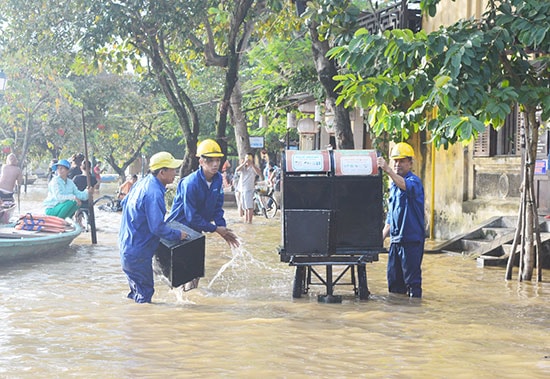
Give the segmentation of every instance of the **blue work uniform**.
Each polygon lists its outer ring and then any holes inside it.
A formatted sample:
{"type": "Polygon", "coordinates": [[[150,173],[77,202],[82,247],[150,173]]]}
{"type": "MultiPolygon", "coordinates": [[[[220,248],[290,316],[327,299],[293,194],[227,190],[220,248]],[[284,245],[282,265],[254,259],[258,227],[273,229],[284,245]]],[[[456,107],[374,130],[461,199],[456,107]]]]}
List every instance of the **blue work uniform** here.
{"type": "Polygon", "coordinates": [[[421,280],[421,264],[423,256],[425,235],[424,214],[424,191],[420,178],[409,171],[404,177],[406,190],[402,190],[393,182],[390,188],[389,203],[386,223],[390,225],[390,246],[388,258],[387,276],[389,292],[407,294],[412,297],[422,297],[421,280]]]}
{"type": "Polygon", "coordinates": [[[219,172],[215,174],[210,183],[206,181],[202,168],[200,168],[179,182],[171,210],[167,220],[172,221],[174,220],[188,226],[198,232],[215,232],[218,226],[225,227],[226,223],[223,209],[224,197],[222,176],[219,172]]]}
{"type": "Polygon", "coordinates": [[[152,260],[154,253],[158,247],[161,238],[169,240],[180,240],[181,232],[168,227],[164,219],[166,213],[165,198],[166,188],[154,175],[150,174],[135,184],[130,192],[122,202],[122,217],[119,234],[119,244],[122,268],[127,276],[130,289],[128,297],[139,303],[151,302],[154,291],[154,284],[152,264],[152,260]]]}

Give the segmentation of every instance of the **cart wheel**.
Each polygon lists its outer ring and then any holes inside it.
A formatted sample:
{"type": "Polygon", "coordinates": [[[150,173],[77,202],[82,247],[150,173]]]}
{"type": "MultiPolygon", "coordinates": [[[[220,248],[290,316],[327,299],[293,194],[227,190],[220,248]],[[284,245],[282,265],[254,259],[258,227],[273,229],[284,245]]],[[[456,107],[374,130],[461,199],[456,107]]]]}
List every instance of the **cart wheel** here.
{"type": "Polygon", "coordinates": [[[358,287],[358,291],[359,299],[362,300],[368,300],[370,293],[367,285],[366,266],[364,265],[357,265],[358,287]]]}
{"type": "Polygon", "coordinates": [[[293,298],[300,298],[303,293],[304,295],[305,291],[305,282],[306,278],[305,273],[305,266],[297,266],[296,269],[293,287],[293,298]]]}

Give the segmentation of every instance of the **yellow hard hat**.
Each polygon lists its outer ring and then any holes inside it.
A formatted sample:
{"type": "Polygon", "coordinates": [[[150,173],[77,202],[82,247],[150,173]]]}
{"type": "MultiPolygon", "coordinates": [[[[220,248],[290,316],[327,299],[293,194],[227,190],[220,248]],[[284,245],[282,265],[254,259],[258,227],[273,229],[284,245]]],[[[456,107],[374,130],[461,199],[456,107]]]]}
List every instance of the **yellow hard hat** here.
{"type": "Polygon", "coordinates": [[[163,168],[179,168],[182,164],[183,160],[179,160],[174,158],[171,153],[165,152],[159,152],[150,157],[149,168],[154,171],[163,168]]]}
{"type": "Polygon", "coordinates": [[[198,144],[197,151],[197,158],[202,156],[207,157],[222,157],[224,156],[218,143],[211,139],[206,139],[198,144]]]}
{"type": "Polygon", "coordinates": [[[406,157],[414,158],[414,151],[412,147],[412,146],[407,143],[403,142],[399,142],[401,143],[398,143],[392,148],[391,153],[391,159],[399,159],[408,158],[406,157]]]}

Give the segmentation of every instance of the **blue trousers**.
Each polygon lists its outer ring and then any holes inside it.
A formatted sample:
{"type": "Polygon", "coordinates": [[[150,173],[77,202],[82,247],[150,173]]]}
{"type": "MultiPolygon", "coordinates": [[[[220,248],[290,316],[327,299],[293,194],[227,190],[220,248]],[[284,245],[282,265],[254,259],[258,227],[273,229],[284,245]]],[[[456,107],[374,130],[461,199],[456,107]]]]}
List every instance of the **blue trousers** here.
{"type": "Polygon", "coordinates": [[[424,246],[423,242],[415,242],[413,243],[391,243],[389,250],[387,273],[388,286],[389,292],[394,293],[406,294],[411,297],[422,297],[421,278],[421,266],[423,255],[424,246]]]}
{"type": "Polygon", "coordinates": [[[134,300],[137,303],[150,303],[154,292],[154,280],[152,264],[152,258],[146,254],[139,256],[130,255],[122,253],[121,256],[121,262],[122,268],[127,277],[130,291],[127,297],[134,300]]]}

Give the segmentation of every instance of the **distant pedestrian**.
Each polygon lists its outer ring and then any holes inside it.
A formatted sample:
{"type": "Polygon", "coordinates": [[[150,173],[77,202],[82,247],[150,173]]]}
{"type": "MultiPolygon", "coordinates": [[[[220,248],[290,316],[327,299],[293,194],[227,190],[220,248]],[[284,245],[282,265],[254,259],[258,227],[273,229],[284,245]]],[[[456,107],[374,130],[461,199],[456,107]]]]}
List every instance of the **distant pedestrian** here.
{"type": "Polygon", "coordinates": [[[414,155],[414,150],[409,144],[402,142],[395,145],[391,152],[391,158],[394,162],[393,170],[387,163],[384,158],[379,157],[377,162],[379,167],[386,172],[392,181],[389,197],[388,211],[386,224],[383,230],[383,239],[390,235],[390,245],[388,259],[387,276],[389,292],[405,294],[411,297],[422,297],[421,263],[423,258],[425,235],[424,212],[424,190],[420,178],[411,172],[414,155]]]}
{"type": "Polygon", "coordinates": [[[89,172],[91,169],[91,165],[90,161],[83,161],[81,165],[81,171],[82,173],[74,177],[73,181],[79,190],[82,191],[88,186],[88,172],[90,174],[90,178],[91,186],[95,188],[97,181],[94,175],[89,172]]]}
{"type": "MultiPolygon", "coordinates": [[[[93,174],[90,173],[91,169],[91,165],[90,161],[84,160],[81,165],[81,169],[82,173],[74,177],[73,180],[76,186],[80,191],[84,191],[88,186],[88,175],[90,175],[90,187],[95,189],[97,182],[93,174]]],[[[88,208],[89,206],[88,200],[83,200],[80,208],[88,208]]]]}
{"type": "Polygon", "coordinates": [[[93,173],[95,177],[96,181],[95,189],[98,190],[100,189],[101,179],[101,174],[102,170],[101,167],[101,163],[102,162],[98,161],[97,162],[93,169],[93,173]]]}
{"type": "Polygon", "coordinates": [[[74,154],[71,158],[71,166],[68,174],[68,178],[72,179],[76,176],[82,174],[81,165],[85,158],[83,153],[79,153],[78,154],[74,154]]]}
{"type": "Polygon", "coordinates": [[[120,185],[118,190],[117,195],[118,200],[122,200],[128,194],[130,190],[133,186],[138,180],[138,176],[136,174],[132,174],[123,184],[120,185]]]}
{"type": "Polygon", "coordinates": [[[236,167],[236,172],[240,172],[239,186],[240,186],[239,190],[241,198],[241,206],[244,211],[245,223],[252,223],[254,212],[254,203],[253,199],[255,187],[256,177],[262,175],[261,169],[254,164],[252,153],[248,153],[239,166],[236,167]]]}

